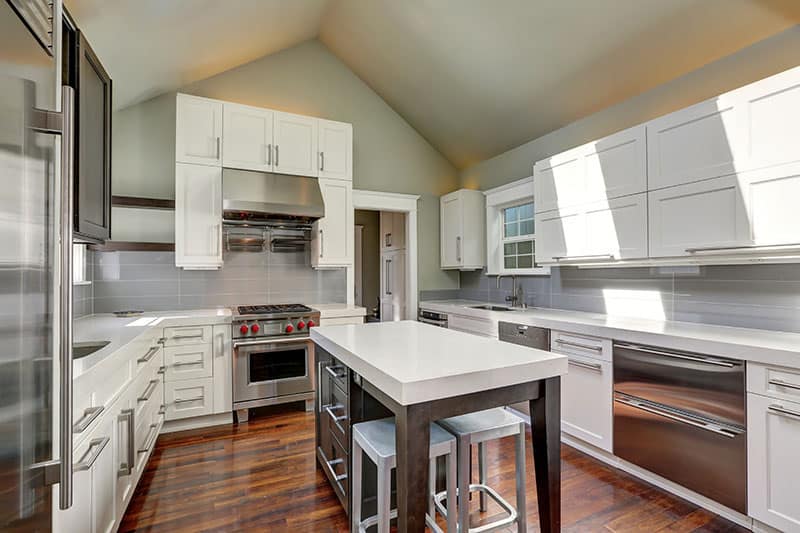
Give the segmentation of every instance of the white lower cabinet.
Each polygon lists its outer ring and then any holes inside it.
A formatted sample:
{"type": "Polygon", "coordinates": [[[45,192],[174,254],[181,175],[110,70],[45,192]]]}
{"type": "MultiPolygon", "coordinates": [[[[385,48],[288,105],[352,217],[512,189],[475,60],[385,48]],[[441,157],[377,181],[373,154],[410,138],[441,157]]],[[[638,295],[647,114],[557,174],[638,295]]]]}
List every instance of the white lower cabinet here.
{"type": "Polygon", "coordinates": [[[498,322],[494,320],[468,316],[448,314],[448,329],[464,332],[486,337],[498,338],[498,322]]]}
{"type": "Polygon", "coordinates": [[[204,378],[165,383],[165,394],[166,420],[173,420],[206,415],[213,413],[213,378],[204,378]]]}
{"type": "Polygon", "coordinates": [[[800,403],[749,393],[747,399],[748,439],[748,514],[759,521],[786,533],[800,533],[800,454],[800,403]]]}

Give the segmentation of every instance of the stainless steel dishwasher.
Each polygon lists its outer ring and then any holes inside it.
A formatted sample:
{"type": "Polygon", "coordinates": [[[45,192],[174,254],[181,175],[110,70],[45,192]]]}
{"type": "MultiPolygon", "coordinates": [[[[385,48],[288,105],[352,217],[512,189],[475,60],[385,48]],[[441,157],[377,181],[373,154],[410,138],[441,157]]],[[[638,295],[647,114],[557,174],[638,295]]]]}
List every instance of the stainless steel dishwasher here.
{"type": "MultiPolygon", "coordinates": [[[[550,331],[549,329],[521,324],[500,321],[498,325],[498,334],[499,340],[546,351],[550,351],[550,331]]],[[[529,403],[518,403],[509,406],[516,410],[530,416],[529,403]]]]}
{"type": "Polygon", "coordinates": [[[614,344],[614,455],[662,476],[740,512],[746,513],[746,421],[745,364],[741,361],[620,342],[614,344]]]}

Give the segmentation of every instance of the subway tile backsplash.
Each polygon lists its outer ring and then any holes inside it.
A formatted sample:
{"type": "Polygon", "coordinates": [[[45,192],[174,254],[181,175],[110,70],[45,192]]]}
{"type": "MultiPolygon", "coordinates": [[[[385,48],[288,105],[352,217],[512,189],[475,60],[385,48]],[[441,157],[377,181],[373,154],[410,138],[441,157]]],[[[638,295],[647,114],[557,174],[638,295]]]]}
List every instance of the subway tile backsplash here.
{"type": "MultiPolygon", "coordinates": [[[[708,266],[581,269],[574,267],[553,267],[549,277],[521,277],[517,280],[523,287],[526,303],[532,306],[600,313],[618,316],[630,316],[782,331],[800,332],[800,264],[776,264],[768,265],[708,266]]],[[[494,276],[486,276],[484,272],[461,272],[461,290],[447,296],[505,304],[505,298],[511,294],[511,279],[502,278],[499,290],[494,276]]]]}
{"type": "Polygon", "coordinates": [[[173,252],[97,252],[92,255],[92,285],[91,312],[100,313],[134,309],[148,311],[174,310],[242,304],[296,302],[311,303],[342,303],[346,301],[346,279],[344,270],[315,270],[311,268],[307,251],[294,253],[225,253],[223,268],[215,271],[187,271],[175,267],[173,252]]]}

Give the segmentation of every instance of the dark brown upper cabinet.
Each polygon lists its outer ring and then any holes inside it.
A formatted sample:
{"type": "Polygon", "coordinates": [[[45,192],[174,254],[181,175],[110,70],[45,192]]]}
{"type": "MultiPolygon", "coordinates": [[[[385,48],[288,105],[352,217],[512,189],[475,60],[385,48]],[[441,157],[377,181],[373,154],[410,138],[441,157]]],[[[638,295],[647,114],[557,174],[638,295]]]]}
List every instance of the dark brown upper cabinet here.
{"type": "Polygon", "coordinates": [[[62,36],[64,53],[62,74],[63,84],[72,86],[76,94],[75,140],[74,227],[75,240],[100,243],[110,239],[111,223],[111,135],[112,81],[86,39],[69,15],[65,13],[62,36]]]}

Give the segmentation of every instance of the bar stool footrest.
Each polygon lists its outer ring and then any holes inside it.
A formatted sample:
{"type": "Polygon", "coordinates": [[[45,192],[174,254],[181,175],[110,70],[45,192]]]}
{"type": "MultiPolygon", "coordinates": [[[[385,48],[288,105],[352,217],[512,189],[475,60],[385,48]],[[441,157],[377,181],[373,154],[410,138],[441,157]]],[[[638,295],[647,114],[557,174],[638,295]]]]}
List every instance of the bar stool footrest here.
{"type": "MultiPolygon", "coordinates": [[[[495,530],[506,527],[517,522],[518,514],[517,510],[512,506],[498,493],[494,489],[487,485],[481,484],[470,484],[469,487],[470,492],[484,492],[490,497],[509,515],[505,518],[473,528],[469,528],[468,533],[488,533],[495,530]]],[[[435,495],[434,500],[435,509],[446,518],[448,512],[447,508],[443,505],[442,501],[446,499],[447,495],[446,491],[441,491],[435,495]]]]}

